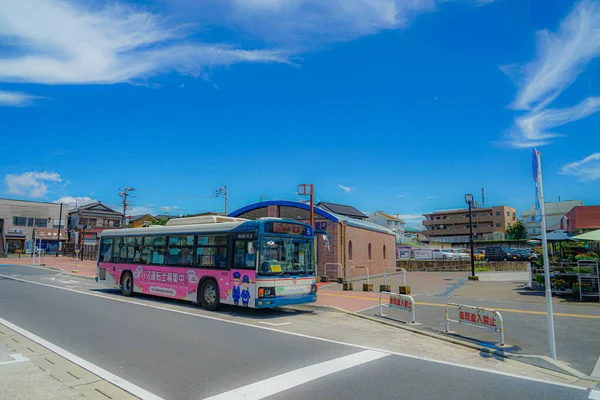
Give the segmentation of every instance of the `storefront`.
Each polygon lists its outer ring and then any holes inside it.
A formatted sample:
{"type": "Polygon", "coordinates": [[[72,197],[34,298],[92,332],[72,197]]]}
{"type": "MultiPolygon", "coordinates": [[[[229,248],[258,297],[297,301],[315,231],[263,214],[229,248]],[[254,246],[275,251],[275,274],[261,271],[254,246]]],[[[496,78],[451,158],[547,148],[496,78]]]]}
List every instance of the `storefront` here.
{"type": "Polygon", "coordinates": [[[34,231],[35,238],[37,247],[42,249],[46,253],[56,253],[59,243],[65,243],[68,239],[68,234],[65,230],[61,230],[59,239],[58,230],[52,229],[36,228],[34,231]]]}
{"type": "Polygon", "coordinates": [[[6,248],[8,254],[14,254],[19,252],[19,251],[23,252],[26,247],[26,236],[24,230],[20,228],[9,228],[6,234],[6,248]]]}

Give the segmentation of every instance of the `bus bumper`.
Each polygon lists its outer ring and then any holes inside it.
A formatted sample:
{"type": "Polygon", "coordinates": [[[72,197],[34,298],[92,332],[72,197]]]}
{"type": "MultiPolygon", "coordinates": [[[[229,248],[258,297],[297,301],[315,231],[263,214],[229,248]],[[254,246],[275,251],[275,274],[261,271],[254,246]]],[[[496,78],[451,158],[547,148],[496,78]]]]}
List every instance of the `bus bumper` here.
{"type": "Polygon", "coordinates": [[[302,304],[307,303],[316,302],[317,298],[317,294],[306,294],[308,295],[296,296],[286,296],[270,298],[264,298],[256,299],[256,308],[267,308],[284,306],[289,305],[302,304]]]}

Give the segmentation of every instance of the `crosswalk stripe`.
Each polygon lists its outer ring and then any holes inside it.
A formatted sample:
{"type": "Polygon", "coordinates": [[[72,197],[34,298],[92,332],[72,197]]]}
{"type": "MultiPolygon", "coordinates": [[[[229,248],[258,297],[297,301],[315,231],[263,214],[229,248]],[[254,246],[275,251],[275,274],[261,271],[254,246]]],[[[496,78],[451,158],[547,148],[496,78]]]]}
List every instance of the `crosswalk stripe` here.
{"type": "Polygon", "coordinates": [[[371,350],[367,350],[346,356],[301,368],[248,385],[211,397],[204,400],[234,400],[238,399],[251,400],[258,400],[270,396],[331,374],[341,371],[388,356],[390,354],[371,350]]]}

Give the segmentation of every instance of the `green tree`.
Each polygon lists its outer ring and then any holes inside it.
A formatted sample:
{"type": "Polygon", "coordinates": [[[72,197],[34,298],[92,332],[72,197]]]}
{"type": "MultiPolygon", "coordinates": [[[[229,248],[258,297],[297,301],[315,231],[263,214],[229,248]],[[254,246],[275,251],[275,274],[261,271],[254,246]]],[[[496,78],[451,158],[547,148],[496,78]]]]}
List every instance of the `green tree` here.
{"type": "Polygon", "coordinates": [[[161,225],[163,226],[167,224],[168,218],[161,218],[157,219],[150,224],[154,225],[161,225]]]}
{"type": "Polygon", "coordinates": [[[508,240],[509,239],[518,240],[527,238],[527,232],[525,226],[519,221],[517,221],[517,222],[513,224],[508,228],[506,232],[508,240]]]}

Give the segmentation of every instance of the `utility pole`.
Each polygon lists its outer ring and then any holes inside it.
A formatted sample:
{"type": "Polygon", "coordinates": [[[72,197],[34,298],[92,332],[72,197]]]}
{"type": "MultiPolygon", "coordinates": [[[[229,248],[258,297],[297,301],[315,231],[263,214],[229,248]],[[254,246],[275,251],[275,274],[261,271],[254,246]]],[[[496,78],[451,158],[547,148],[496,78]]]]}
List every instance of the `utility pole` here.
{"type": "Polygon", "coordinates": [[[60,203],[59,220],[58,234],[56,252],[56,257],[60,256],[59,255],[60,245],[60,235],[61,231],[62,217],[63,203],[60,203]]]}
{"type": "Polygon", "coordinates": [[[128,207],[127,197],[129,196],[129,192],[131,191],[135,191],[135,189],[131,187],[126,187],[120,191],[119,196],[123,198],[123,213],[122,224],[121,228],[125,227],[126,216],[126,212],[128,207]]]}
{"type": "Polygon", "coordinates": [[[472,216],[473,194],[465,194],[465,200],[468,205],[469,221],[469,232],[470,232],[469,236],[470,250],[471,276],[475,278],[475,272],[474,251],[473,228],[472,220],[472,216]]]}
{"type": "Polygon", "coordinates": [[[300,184],[298,187],[298,195],[302,196],[304,195],[308,195],[310,199],[310,224],[313,228],[313,230],[315,226],[314,205],[314,184],[300,184]]]}

